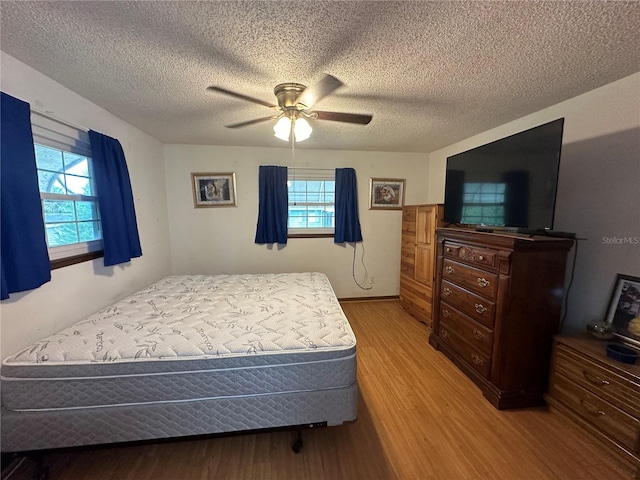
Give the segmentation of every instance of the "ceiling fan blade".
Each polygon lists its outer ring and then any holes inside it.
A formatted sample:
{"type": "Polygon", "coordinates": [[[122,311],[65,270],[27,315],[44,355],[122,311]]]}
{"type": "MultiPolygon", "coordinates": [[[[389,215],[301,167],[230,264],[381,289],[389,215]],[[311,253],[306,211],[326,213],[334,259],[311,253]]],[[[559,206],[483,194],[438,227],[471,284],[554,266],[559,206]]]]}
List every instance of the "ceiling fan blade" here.
{"type": "Polygon", "coordinates": [[[247,121],[229,125],[225,125],[226,128],[239,128],[270,120],[271,120],[278,117],[272,116],[268,116],[270,117],[264,117],[247,121]]]}
{"type": "Polygon", "coordinates": [[[271,108],[276,108],[276,105],[266,102],[262,100],[251,97],[216,86],[210,86],[206,88],[209,91],[213,91],[221,93],[243,100],[262,105],[271,108]]]}
{"type": "Polygon", "coordinates": [[[322,120],[326,120],[350,123],[365,125],[369,124],[372,119],[372,115],[361,114],[345,113],[335,112],[317,111],[312,112],[317,114],[317,119],[322,120]]]}
{"type": "Polygon", "coordinates": [[[296,103],[300,103],[309,109],[320,100],[334,91],[343,85],[343,83],[335,77],[327,74],[317,83],[307,88],[296,98],[296,103]]]}

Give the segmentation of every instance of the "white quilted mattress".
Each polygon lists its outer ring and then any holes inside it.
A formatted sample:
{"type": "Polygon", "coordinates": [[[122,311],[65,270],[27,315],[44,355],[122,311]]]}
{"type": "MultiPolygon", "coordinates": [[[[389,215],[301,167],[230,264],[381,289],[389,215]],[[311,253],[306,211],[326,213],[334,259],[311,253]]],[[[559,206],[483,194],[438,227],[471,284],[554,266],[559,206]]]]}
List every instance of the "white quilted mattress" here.
{"type": "Polygon", "coordinates": [[[33,344],[2,362],[2,403],[4,409],[18,411],[61,410],[214,399],[247,395],[263,395],[343,388],[356,383],[355,337],[326,276],[320,273],[170,276],[58,333],[33,344]]]}

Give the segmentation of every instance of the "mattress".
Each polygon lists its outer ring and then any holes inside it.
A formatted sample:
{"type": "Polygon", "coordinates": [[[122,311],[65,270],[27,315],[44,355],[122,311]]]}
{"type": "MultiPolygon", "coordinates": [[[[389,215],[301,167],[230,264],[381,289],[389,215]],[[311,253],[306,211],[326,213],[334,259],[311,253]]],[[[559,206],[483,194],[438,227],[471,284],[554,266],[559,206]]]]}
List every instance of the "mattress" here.
{"type": "Polygon", "coordinates": [[[356,371],[356,339],[326,276],[320,273],[170,276],[7,358],[2,362],[2,450],[11,451],[251,429],[325,422],[329,425],[355,419],[357,396],[356,371]],[[96,424],[108,424],[109,432],[96,436],[96,424]],[[180,421],[181,415],[200,419],[194,422],[180,421]],[[42,431],[52,432],[42,439],[42,431]],[[127,421],[108,420],[121,417],[127,421]]]}

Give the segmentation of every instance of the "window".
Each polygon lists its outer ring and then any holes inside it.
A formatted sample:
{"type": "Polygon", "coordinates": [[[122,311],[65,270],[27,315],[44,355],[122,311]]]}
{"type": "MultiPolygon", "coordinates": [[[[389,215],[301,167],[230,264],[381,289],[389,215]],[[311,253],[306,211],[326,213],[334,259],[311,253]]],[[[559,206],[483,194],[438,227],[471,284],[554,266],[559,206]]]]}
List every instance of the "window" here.
{"type": "Polygon", "coordinates": [[[288,191],[288,235],[333,235],[335,224],[335,179],[332,171],[305,171],[289,174],[288,191]]]}
{"type": "Polygon", "coordinates": [[[53,261],[102,250],[102,234],[92,167],[88,133],[33,112],[32,122],[38,179],[45,225],[49,257],[53,261]]]}
{"type": "Polygon", "coordinates": [[[461,222],[471,224],[504,225],[505,221],[504,202],[506,183],[464,183],[464,191],[462,217],[461,222]]]}

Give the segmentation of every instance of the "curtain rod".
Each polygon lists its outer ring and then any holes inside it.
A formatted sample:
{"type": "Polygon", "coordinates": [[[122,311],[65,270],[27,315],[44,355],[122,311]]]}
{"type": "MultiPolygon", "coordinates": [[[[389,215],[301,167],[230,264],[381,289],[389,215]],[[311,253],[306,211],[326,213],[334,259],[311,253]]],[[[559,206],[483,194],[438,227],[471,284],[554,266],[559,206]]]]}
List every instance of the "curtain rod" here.
{"type": "Polygon", "coordinates": [[[307,170],[326,171],[333,171],[336,169],[334,168],[317,168],[299,167],[291,167],[292,169],[299,170],[307,170]]]}
{"type": "Polygon", "coordinates": [[[62,119],[48,112],[43,111],[30,107],[31,112],[36,114],[40,116],[57,122],[61,124],[87,132],[89,132],[90,129],[80,125],[62,119]]]}

